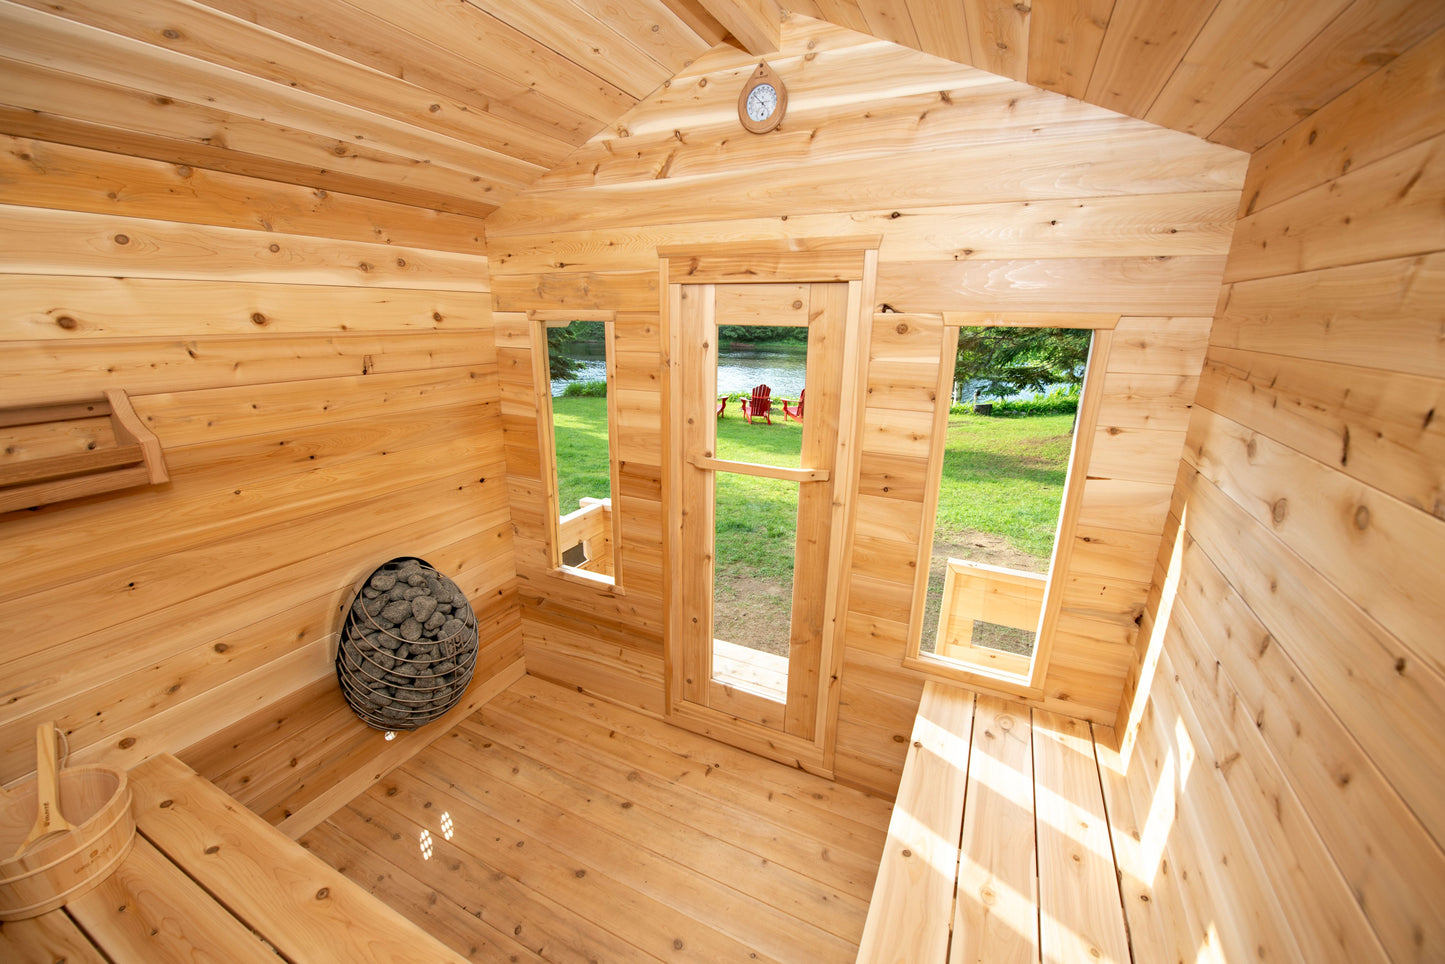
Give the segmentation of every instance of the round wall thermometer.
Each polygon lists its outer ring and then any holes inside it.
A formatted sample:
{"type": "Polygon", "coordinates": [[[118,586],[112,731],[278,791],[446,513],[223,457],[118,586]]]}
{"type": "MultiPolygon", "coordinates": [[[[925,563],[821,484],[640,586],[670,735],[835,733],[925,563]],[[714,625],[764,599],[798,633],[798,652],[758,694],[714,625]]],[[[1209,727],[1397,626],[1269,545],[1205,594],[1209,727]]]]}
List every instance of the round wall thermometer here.
{"type": "Polygon", "coordinates": [[[739,117],[743,127],[753,133],[765,133],[777,127],[785,113],[787,102],[787,91],[782,81],[766,63],[762,61],[744,85],[738,100],[739,117]]]}

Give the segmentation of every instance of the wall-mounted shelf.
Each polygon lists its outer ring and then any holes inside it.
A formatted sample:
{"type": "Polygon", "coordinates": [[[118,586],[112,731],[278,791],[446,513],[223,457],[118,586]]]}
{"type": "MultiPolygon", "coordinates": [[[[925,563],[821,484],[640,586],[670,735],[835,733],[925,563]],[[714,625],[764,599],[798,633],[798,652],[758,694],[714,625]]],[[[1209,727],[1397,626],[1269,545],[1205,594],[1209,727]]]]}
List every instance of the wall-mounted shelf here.
{"type": "Polygon", "coordinates": [[[88,450],[33,458],[0,461],[0,513],[138,486],[160,484],[169,480],[159,439],[139,420],[125,391],[111,390],[99,401],[0,409],[0,432],[9,429],[44,429],[66,423],[109,417],[109,433],[114,444],[99,445],[92,442],[88,450]]]}

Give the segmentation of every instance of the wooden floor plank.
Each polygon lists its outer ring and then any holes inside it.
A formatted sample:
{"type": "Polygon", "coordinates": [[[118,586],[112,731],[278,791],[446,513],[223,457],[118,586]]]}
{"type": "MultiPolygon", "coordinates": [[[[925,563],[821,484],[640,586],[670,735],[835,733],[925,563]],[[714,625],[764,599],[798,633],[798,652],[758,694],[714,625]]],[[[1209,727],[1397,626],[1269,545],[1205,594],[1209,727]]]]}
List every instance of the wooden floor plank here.
{"type": "Polygon", "coordinates": [[[0,959],[15,964],[55,964],[62,961],[72,964],[105,964],[105,959],[63,910],[56,910],[33,918],[0,923],[0,959]]]}
{"type": "MultiPolygon", "coordinates": [[[[534,694],[520,684],[497,699],[496,710],[513,710],[552,728],[580,718],[592,724],[585,729],[568,730],[578,736],[610,747],[617,742],[615,755],[636,754],[638,747],[647,747],[652,764],[664,767],[663,777],[705,787],[708,795],[736,803],[748,812],[765,811],[770,818],[784,822],[796,832],[811,837],[818,828],[827,828],[826,840],[835,847],[845,847],[875,863],[886,835],[887,819],[891,806],[869,795],[823,780],[792,767],[780,767],[758,756],[706,739],[698,741],[687,731],[601,701],[581,699],[580,695],[547,683],[548,690],[534,694]],[[875,823],[873,803],[877,803],[886,816],[875,823]],[[536,708],[526,708],[527,702],[537,703],[536,708]]],[[[541,683],[529,676],[521,684],[541,683]]]]}
{"type": "Polygon", "coordinates": [[[692,759],[697,759],[749,782],[759,796],[771,800],[780,794],[805,806],[809,813],[819,809],[845,821],[847,825],[860,825],[881,847],[891,815],[892,801],[875,795],[813,777],[805,771],[784,767],[781,771],[769,761],[742,750],[708,740],[699,743],[686,731],[621,707],[528,677],[509,692],[582,717],[692,759]]]}
{"type": "Polygon", "coordinates": [[[633,766],[597,755],[566,755],[566,747],[576,745],[538,724],[530,726],[511,714],[495,710],[486,714],[486,736],[515,747],[528,740],[527,752],[550,767],[593,786],[622,797],[648,810],[709,831],[716,829],[728,844],[771,865],[775,865],[827,886],[823,892],[849,895],[864,912],[876,872],[876,853],[871,861],[861,856],[855,860],[847,851],[836,851],[825,842],[819,842],[796,833],[762,813],[746,811],[633,766]]]}
{"type": "Polygon", "coordinates": [[[787,945],[796,948],[800,936],[819,931],[820,946],[829,946],[828,934],[837,936],[852,946],[846,957],[854,956],[867,901],[798,873],[769,858],[734,845],[730,839],[749,818],[736,818],[727,822],[699,819],[696,810],[690,823],[675,808],[672,815],[645,805],[626,785],[616,787],[617,792],[574,778],[575,764],[566,762],[563,767],[533,759],[532,742],[523,751],[501,744],[495,726],[482,733],[463,731],[437,744],[450,758],[473,769],[484,786],[503,780],[543,801],[561,808],[625,841],[635,849],[640,845],[694,878],[760,897],[764,906],[747,911],[749,929],[776,925],[782,933],[794,932],[787,945]]]}
{"type": "Polygon", "coordinates": [[[305,845],[467,957],[486,960],[474,947],[509,937],[521,950],[518,958],[554,961],[853,961],[884,836],[878,799],[727,747],[618,706],[603,705],[574,691],[528,677],[511,686],[481,710],[301,838],[305,845]]]}
{"type": "MultiPolygon", "coordinates": [[[[532,952],[557,964],[587,964],[592,961],[655,961],[652,957],[591,923],[547,895],[533,890],[460,845],[466,841],[450,840],[431,831],[438,828],[436,819],[425,828],[399,813],[363,796],[332,816],[324,826],[333,826],[366,849],[388,860],[477,919],[479,925],[510,934],[532,952]],[[420,844],[424,829],[433,844],[428,858],[420,844]]],[[[405,891],[378,890],[376,894],[395,907],[405,901],[405,891]]]]}
{"type": "Polygon", "coordinates": [[[1089,723],[1037,710],[1033,714],[1033,736],[1041,959],[1048,964],[1086,960],[1104,964],[1128,964],[1130,956],[1111,843],[1089,723]]]}
{"type": "Polygon", "coordinates": [[[544,961],[544,957],[521,942],[512,934],[480,921],[477,917],[449,898],[452,888],[438,889],[386,859],[371,848],[344,833],[335,825],[328,823],[310,830],[298,842],[374,895],[383,898],[389,895],[398,900],[396,908],[414,923],[469,960],[480,962],[506,961],[521,964],[544,961]]]}
{"type": "MultiPolygon", "coordinates": [[[[788,960],[804,948],[817,961],[851,962],[856,952],[856,934],[851,940],[828,933],[803,915],[795,916],[772,905],[776,895],[768,889],[762,874],[736,881],[745,889],[735,889],[657,850],[670,851],[674,855],[700,838],[696,831],[672,826],[664,819],[653,819],[650,827],[634,826],[619,834],[601,825],[596,811],[621,810],[622,800],[610,799],[600,793],[570,792],[565,809],[532,792],[541,769],[535,762],[515,753],[500,775],[469,768],[454,756],[437,751],[420,754],[404,769],[436,789],[451,790],[453,776],[475,788],[468,796],[495,818],[510,819],[513,829],[549,841],[561,854],[602,870],[620,885],[655,900],[724,935],[778,960],[788,960]]],[[[819,917],[830,909],[825,906],[816,909],[819,917]]],[[[494,745],[491,753],[506,752],[494,745]]]]}
{"type": "Polygon", "coordinates": [[[1030,713],[1025,706],[980,694],[976,703],[960,854],[953,936],[949,959],[952,964],[1027,964],[1038,960],[1038,895],[1036,874],[1032,734],[1030,713]]]}
{"type": "Polygon", "coordinates": [[[916,962],[944,960],[948,950],[966,788],[970,732],[973,720],[973,693],[953,686],[929,681],[925,686],[918,712],[859,953],[859,962],[916,962]]]}
{"type": "Polygon", "coordinates": [[[250,931],[143,838],[136,840],[128,858],[95,889],[66,905],[70,914],[115,964],[188,964],[205,958],[219,948],[224,948],[228,961],[281,964],[275,950],[250,931]]]}
{"type": "Polygon", "coordinates": [[[698,961],[772,960],[667,904],[627,886],[612,875],[614,869],[576,859],[560,849],[562,841],[531,833],[519,826],[524,816],[490,812],[483,794],[443,791],[421,780],[411,763],[379,782],[365,795],[373,802],[415,819],[433,815],[434,826],[420,842],[421,849],[434,848],[444,825],[453,826],[454,841],[475,856],[483,853],[501,871],[537,893],[544,893],[588,921],[653,956],[698,961]]]}

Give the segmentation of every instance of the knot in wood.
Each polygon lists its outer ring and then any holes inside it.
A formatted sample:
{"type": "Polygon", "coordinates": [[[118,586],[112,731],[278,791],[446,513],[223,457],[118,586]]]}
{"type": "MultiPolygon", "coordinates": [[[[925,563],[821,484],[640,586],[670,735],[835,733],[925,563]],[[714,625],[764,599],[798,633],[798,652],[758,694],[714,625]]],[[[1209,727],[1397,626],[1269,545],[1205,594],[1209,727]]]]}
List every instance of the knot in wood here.
{"type": "Polygon", "coordinates": [[[1273,521],[1277,524],[1282,523],[1287,518],[1288,512],[1288,504],[1286,499],[1281,498],[1272,504],[1271,512],[1273,521]]]}

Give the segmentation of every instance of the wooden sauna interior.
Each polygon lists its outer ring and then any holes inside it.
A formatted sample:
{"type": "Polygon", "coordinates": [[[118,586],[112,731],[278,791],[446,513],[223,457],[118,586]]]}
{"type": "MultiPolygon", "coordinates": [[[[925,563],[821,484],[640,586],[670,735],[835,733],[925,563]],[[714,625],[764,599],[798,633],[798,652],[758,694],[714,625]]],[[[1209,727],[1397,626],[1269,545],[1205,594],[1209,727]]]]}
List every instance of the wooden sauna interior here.
{"type": "Polygon", "coordinates": [[[1412,0],[0,0],[0,628],[0,784],[32,774],[35,724],[54,719],[75,762],[135,768],[140,860],[81,906],[0,927],[0,958],[186,961],[180,947],[342,960],[316,930],[290,950],[226,890],[304,889],[304,903],[400,929],[343,959],[401,960],[413,927],[473,961],[1445,961],[1445,80],[1445,4],[1412,0]],[[708,583],[683,565],[708,472],[707,414],[683,389],[705,365],[708,324],[788,312],[832,318],[834,419],[812,640],[785,714],[691,672],[707,631],[688,628],[708,583]],[[947,666],[916,655],[932,497],[956,331],[980,322],[1094,327],[1094,358],[1036,661],[1016,674],[947,666]],[[334,676],[338,626],[360,578],[399,555],[422,557],[468,592],[482,637],[473,686],[455,711],[419,731],[382,734],[349,713],[334,676]],[[558,567],[544,327],[569,318],[604,321],[611,344],[613,580],[558,567]],[[171,850],[150,803],[185,784],[197,811],[253,828],[268,880],[207,878],[171,850]],[[764,59],[788,87],[782,125],[758,136],[739,126],[738,91],[764,59]],[[108,392],[161,447],[163,481],[136,466],[109,492],[85,481],[136,448],[105,407],[108,392]],[[26,501],[35,460],[68,466],[46,505],[26,501]],[[213,929],[189,895],[198,887],[242,921],[213,929]]]}

